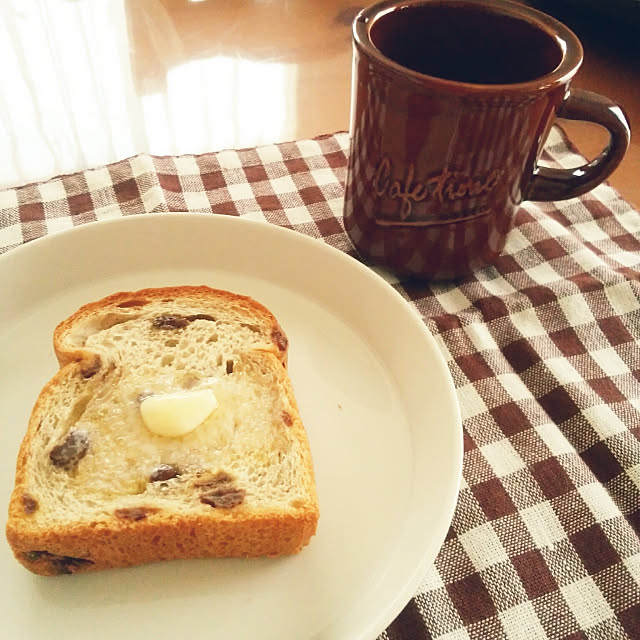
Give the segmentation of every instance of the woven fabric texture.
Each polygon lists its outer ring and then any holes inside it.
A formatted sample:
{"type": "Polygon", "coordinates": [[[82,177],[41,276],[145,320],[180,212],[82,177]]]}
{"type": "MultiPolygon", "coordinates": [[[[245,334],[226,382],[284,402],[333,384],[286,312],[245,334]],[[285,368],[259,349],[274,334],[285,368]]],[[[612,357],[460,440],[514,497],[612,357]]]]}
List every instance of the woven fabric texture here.
{"type": "MultiPolygon", "coordinates": [[[[640,639],[640,269],[640,214],[606,184],[578,199],[553,203],[524,203],[518,213],[504,253],[497,263],[457,283],[426,283],[382,274],[419,311],[447,360],[457,392],[464,428],[463,478],[458,505],[446,540],[416,594],[379,640],[545,639],[640,639]]],[[[186,211],[238,216],[292,228],[357,257],[341,223],[349,135],[338,133],[309,140],[194,156],[168,157],[138,156],[104,167],[0,192],[0,253],[39,237],[93,221],[152,212],[186,211]]],[[[543,161],[565,167],[582,164],[558,129],[552,130],[543,161]]]]}

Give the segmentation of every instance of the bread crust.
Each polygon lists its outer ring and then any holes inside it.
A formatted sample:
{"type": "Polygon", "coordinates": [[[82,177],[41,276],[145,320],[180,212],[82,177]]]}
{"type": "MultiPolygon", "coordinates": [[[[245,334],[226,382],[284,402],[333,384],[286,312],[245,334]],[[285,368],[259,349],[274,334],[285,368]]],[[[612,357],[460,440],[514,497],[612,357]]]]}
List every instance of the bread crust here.
{"type": "MultiPolygon", "coordinates": [[[[276,514],[248,512],[229,515],[213,510],[211,514],[190,517],[188,521],[175,515],[159,513],[150,514],[142,521],[121,521],[81,524],[69,527],[32,531],[15,526],[7,526],[7,538],[18,561],[34,573],[47,576],[120,568],[161,561],[179,559],[234,557],[275,557],[296,553],[306,546],[316,530],[317,512],[312,508],[303,508],[292,514],[276,514]]],[[[15,523],[21,516],[22,507],[20,497],[13,495],[9,514],[15,523]]]]}
{"type": "Polygon", "coordinates": [[[316,531],[319,513],[310,448],[286,368],[288,343],[286,335],[271,312],[252,298],[204,286],[177,286],[116,293],[101,300],[84,305],[55,328],[52,343],[61,368],[44,387],[36,400],[16,462],[15,486],[10,499],[6,536],[17,560],[32,572],[47,576],[130,566],[163,560],[214,557],[242,557],[275,556],[297,553],[307,544],[316,531]],[[85,346],[83,337],[92,321],[108,312],[134,315],[140,309],[179,299],[210,310],[213,300],[241,318],[250,317],[252,322],[260,323],[261,332],[252,350],[268,361],[278,360],[284,373],[281,392],[288,407],[286,422],[288,436],[296,441],[301,475],[301,491],[307,497],[283,508],[267,507],[245,503],[229,508],[214,508],[201,505],[192,512],[174,511],[144,498],[128,517],[107,516],[88,520],[68,521],[40,521],[32,515],[39,509],[38,501],[32,498],[34,456],[41,455],[33,443],[43,421],[50,398],[66,385],[75,384],[82,389],[99,386],[108,369],[101,360],[104,356],[85,346]]]}
{"type": "Polygon", "coordinates": [[[183,299],[187,297],[195,302],[209,303],[213,297],[237,306],[240,309],[263,318],[265,322],[269,324],[274,341],[272,347],[275,354],[286,366],[288,350],[288,339],[271,311],[251,297],[202,285],[197,286],[177,286],[141,289],[136,291],[116,292],[100,300],[85,304],[66,319],[59,323],[54,331],[53,338],[54,351],[61,367],[76,360],[89,367],[94,360],[94,354],[78,347],[74,347],[69,337],[85,319],[92,317],[96,312],[101,312],[107,309],[133,309],[136,305],[124,307],[120,305],[135,302],[147,303],[178,298],[183,299]]]}

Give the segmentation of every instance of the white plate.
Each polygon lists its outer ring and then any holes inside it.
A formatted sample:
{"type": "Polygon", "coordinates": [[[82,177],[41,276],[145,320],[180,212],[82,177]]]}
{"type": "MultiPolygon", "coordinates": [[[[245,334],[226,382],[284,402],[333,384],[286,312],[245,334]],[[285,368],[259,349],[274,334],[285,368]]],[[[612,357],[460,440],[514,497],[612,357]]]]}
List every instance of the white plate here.
{"type": "Polygon", "coordinates": [[[32,575],[15,561],[7,544],[0,540],[0,623],[3,637],[27,639],[231,638],[292,639],[373,639],[385,629],[413,595],[443,541],[455,507],[461,471],[462,431],[454,388],[444,360],[417,312],[379,275],[325,243],[277,226],[230,217],[193,214],[162,214],[130,217],[85,225],[31,243],[0,256],[0,463],[0,495],[6,508],[12,486],[16,454],[36,395],[57,368],[50,343],[54,326],[83,303],[119,290],[175,284],[204,284],[250,295],[272,309],[290,338],[290,373],[309,437],[316,473],[321,515],[317,534],[299,555],[280,559],[178,561],[92,574],[44,578],[32,575]]]}

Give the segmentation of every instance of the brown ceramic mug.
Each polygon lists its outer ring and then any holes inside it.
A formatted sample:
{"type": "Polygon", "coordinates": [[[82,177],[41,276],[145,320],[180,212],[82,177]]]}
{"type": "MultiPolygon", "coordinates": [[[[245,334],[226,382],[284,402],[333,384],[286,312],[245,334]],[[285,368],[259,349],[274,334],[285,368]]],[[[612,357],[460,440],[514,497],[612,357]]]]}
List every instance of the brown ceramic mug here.
{"type": "Polygon", "coordinates": [[[629,126],[622,109],[608,98],[569,87],[584,55],[578,38],[566,26],[543,13],[514,2],[495,0],[386,0],[361,11],[353,23],[354,53],[350,150],[344,212],[345,228],[360,254],[397,272],[436,279],[458,278],[490,263],[502,252],[519,204],[524,200],[560,200],[579,196],[604,181],[622,160],[630,140],[629,126]],[[592,121],[609,129],[610,143],[597,159],[576,169],[546,168],[536,163],[555,117],[592,121]]]}

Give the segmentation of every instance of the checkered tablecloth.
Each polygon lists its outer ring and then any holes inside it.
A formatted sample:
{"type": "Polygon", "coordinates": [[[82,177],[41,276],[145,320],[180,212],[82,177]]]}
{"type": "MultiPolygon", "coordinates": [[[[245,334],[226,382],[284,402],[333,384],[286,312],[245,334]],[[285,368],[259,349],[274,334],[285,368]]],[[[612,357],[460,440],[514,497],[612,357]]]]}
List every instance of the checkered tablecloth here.
{"type": "MultiPolygon", "coordinates": [[[[441,348],[454,378],[463,419],[465,448],[462,487],[453,521],[444,545],[413,599],[383,634],[381,640],[540,638],[609,640],[640,637],[640,265],[640,214],[605,184],[582,198],[560,203],[523,205],[500,262],[456,285],[389,280],[418,309],[441,348]]],[[[198,211],[263,220],[311,235],[355,256],[341,222],[348,136],[342,132],[312,140],[196,156],[166,157],[139,156],[108,166],[0,192],[0,253],[49,233],[94,220],[163,211],[198,211]]],[[[545,159],[563,166],[582,164],[557,130],[552,131],[545,159]]]]}

